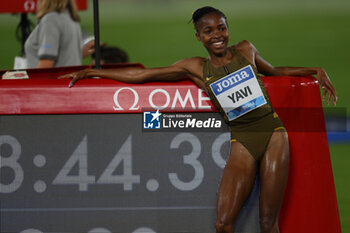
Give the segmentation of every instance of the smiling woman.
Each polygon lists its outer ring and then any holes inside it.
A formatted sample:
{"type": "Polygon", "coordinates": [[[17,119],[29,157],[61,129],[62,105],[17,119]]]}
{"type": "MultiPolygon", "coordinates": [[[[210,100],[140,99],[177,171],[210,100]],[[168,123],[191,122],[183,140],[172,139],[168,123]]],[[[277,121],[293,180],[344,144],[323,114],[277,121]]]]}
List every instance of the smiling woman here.
{"type": "Polygon", "coordinates": [[[285,76],[289,75],[298,76],[315,74],[320,84],[324,88],[328,103],[332,98],[335,105],[337,97],[334,89],[325,71],[321,68],[287,67],[275,67],[262,58],[256,48],[248,40],[241,41],[232,46],[228,46],[229,38],[228,27],[225,15],[219,10],[212,7],[203,7],[195,11],[192,17],[197,38],[207,50],[210,58],[195,57],[183,59],[168,67],[144,69],[134,68],[100,70],[88,69],[65,75],[59,78],[72,78],[71,87],[80,79],[96,76],[129,83],[140,83],[156,81],[174,82],[185,79],[190,79],[206,92],[224,117],[231,131],[231,148],[227,163],[224,169],[218,193],[216,231],[230,233],[234,232],[234,224],[243,205],[252,190],[258,168],[260,172],[261,186],[260,195],[260,222],[261,232],[279,232],[278,225],[278,218],[288,174],[289,159],[288,136],[282,122],[274,111],[265,88],[258,74],[273,76],[285,76]]]}
{"type": "Polygon", "coordinates": [[[217,32],[220,32],[220,37],[213,37],[212,35],[215,28],[211,27],[216,23],[214,22],[208,22],[215,19],[208,17],[203,18],[204,15],[208,14],[213,12],[213,8],[209,7],[205,7],[201,9],[203,10],[198,10],[194,13],[192,18],[196,31],[196,36],[199,41],[201,41],[209,53],[212,52],[216,53],[219,56],[225,52],[225,44],[227,45],[229,37],[227,21],[226,17],[221,11],[217,10],[217,14],[221,16],[218,23],[216,25],[217,32]],[[198,33],[200,28],[202,33],[198,33]],[[208,48],[212,46],[212,50],[208,48]]]}

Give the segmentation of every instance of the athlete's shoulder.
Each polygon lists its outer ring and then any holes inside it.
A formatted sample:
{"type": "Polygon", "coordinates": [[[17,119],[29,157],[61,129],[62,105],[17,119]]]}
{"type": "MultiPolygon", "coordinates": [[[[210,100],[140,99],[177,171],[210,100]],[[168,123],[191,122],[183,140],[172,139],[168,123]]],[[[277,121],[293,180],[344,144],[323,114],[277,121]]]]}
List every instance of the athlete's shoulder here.
{"type": "Polygon", "coordinates": [[[238,50],[241,51],[256,51],[256,50],[255,46],[249,41],[247,40],[243,40],[239,42],[232,46],[233,47],[238,50]]]}
{"type": "Polygon", "coordinates": [[[173,64],[173,66],[178,66],[185,68],[186,70],[201,69],[203,67],[205,60],[205,58],[199,57],[190,57],[192,58],[187,58],[180,60],[173,64]]]}
{"type": "Polygon", "coordinates": [[[180,60],[174,64],[204,64],[205,58],[199,57],[190,57],[192,58],[187,58],[180,60]]]}
{"type": "Polygon", "coordinates": [[[204,63],[206,59],[201,57],[193,57],[189,58],[186,58],[178,61],[171,66],[177,70],[181,70],[191,77],[195,77],[200,78],[203,76],[203,71],[204,63]]]}

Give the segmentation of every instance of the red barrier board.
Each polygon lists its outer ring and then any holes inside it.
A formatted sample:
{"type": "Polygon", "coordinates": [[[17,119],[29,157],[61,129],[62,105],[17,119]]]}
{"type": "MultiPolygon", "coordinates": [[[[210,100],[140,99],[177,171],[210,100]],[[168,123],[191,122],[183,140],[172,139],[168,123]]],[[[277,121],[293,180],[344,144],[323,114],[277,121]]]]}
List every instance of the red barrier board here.
{"type": "MultiPolygon", "coordinates": [[[[145,109],[151,109],[160,108],[163,112],[180,111],[187,111],[191,112],[200,111],[213,111],[215,108],[206,95],[194,83],[187,81],[179,82],[174,85],[164,85],[164,83],[150,83],[142,85],[134,84],[127,84],[105,79],[87,79],[79,81],[73,88],[68,88],[69,80],[58,80],[55,78],[83,67],[72,67],[70,68],[62,68],[39,70],[37,69],[27,70],[30,80],[0,80],[0,91],[1,95],[0,104],[0,114],[52,114],[95,113],[136,113],[141,112],[145,109]]],[[[133,64],[136,66],[143,67],[139,64],[133,64]]],[[[0,76],[4,73],[0,71],[0,76]]]]}
{"type": "MultiPolygon", "coordinates": [[[[0,13],[31,13],[36,11],[37,5],[37,0],[23,0],[7,1],[3,0],[1,1],[0,2],[0,13]]],[[[87,8],[87,0],[75,0],[77,5],[78,10],[86,10],[87,8]]]]}
{"type": "MultiPolygon", "coordinates": [[[[280,217],[280,227],[282,233],[314,233],[340,233],[341,229],[326,132],[318,83],[314,78],[310,77],[263,77],[263,81],[269,94],[271,102],[276,110],[288,131],[290,143],[290,161],[289,178],[280,217]]],[[[67,67],[65,68],[28,70],[29,80],[0,80],[0,114],[51,114],[88,113],[134,113],[141,112],[145,109],[161,108],[161,111],[170,112],[178,111],[180,112],[217,111],[205,94],[193,83],[186,81],[171,83],[128,84],[102,79],[87,79],[79,81],[73,88],[68,88],[69,80],[56,80],[58,76],[84,67],[67,67]]],[[[139,64],[127,64],[130,65],[143,67],[139,64]]]]}
{"type": "Polygon", "coordinates": [[[280,222],[281,232],[286,233],[305,232],[340,233],[341,229],[335,190],[331,163],[320,94],[318,82],[312,77],[265,77],[263,80],[269,94],[271,102],[287,129],[290,143],[290,163],[288,184],[285,193],[284,201],[280,216],[280,222]]]}

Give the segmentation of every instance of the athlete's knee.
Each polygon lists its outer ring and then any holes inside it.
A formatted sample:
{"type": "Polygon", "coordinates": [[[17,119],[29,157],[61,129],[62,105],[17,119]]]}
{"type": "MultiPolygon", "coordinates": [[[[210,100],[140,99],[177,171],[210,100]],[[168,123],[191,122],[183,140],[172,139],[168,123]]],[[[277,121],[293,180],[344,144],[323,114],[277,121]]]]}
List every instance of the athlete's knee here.
{"type": "Polygon", "coordinates": [[[216,222],[215,226],[216,230],[217,233],[234,233],[234,224],[232,223],[226,222],[228,221],[223,221],[218,219],[216,222]]]}
{"type": "Polygon", "coordinates": [[[261,230],[263,233],[268,232],[276,232],[272,230],[277,230],[278,226],[278,219],[277,217],[273,215],[268,214],[266,215],[260,216],[260,224],[261,230]]]}

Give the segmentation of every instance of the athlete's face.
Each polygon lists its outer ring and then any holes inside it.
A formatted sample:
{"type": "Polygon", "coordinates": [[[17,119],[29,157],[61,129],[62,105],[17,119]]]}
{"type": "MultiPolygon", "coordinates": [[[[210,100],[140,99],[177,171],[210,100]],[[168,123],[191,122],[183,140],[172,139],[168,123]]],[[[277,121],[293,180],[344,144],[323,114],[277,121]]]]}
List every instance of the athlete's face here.
{"type": "Polygon", "coordinates": [[[210,54],[220,55],[225,53],[226,51],[229,38],[228,28],[226,20],[222,15],[216,12],[214,12],[206,15],[201,18],[197,25],[197,31],[196,36],[198,40],[202,42],[204,46],[210,54]]]}

